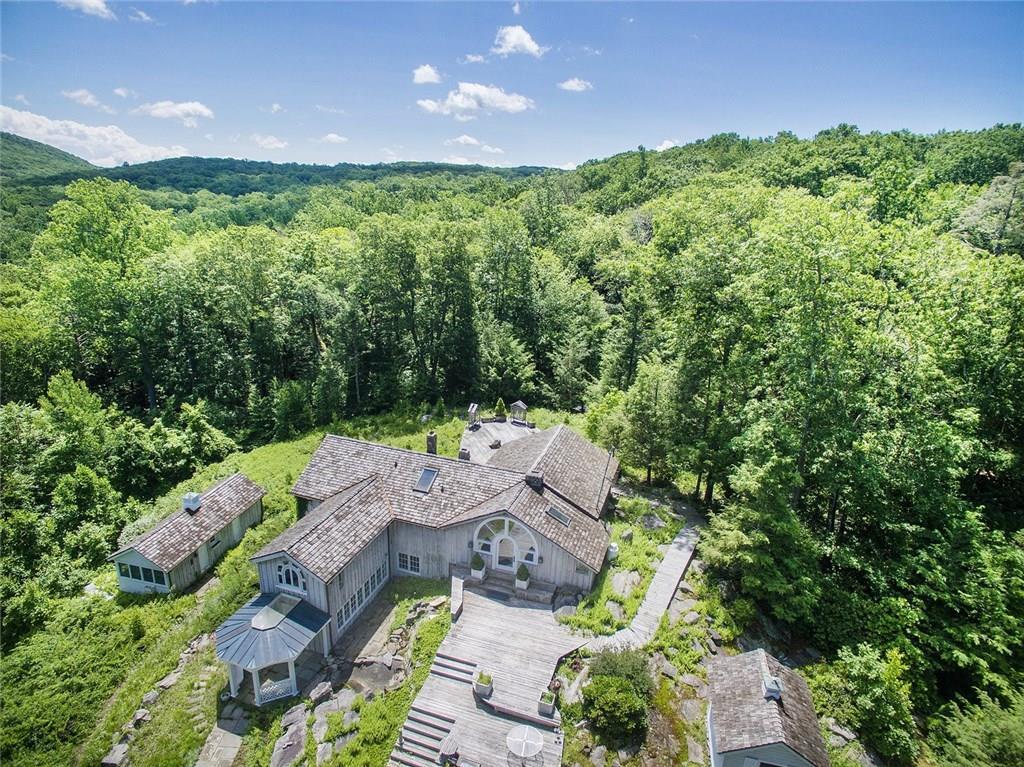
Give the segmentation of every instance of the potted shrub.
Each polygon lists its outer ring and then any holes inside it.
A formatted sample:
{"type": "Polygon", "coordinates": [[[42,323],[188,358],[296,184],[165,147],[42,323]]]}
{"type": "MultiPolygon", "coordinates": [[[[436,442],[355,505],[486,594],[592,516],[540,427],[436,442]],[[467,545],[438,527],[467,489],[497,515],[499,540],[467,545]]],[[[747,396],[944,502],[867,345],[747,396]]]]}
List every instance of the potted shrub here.
{"type": "Polygon", "coordinates": [[[499,398],[496,403],[495,408],[495,421],[500,422],[506,422],[507,408],[502,398],[499,398]]]}
{"type": "Polygon", "coordinates": [[[516,572],[516,584],[515,582],[516,589],[526,590],[529,586],[530,577],[530,573],[524,562],[520,563],[516,572]]]}
{"type": "Polygon", "coordinates": [[[493,690],[493,681],[491,675],[483,671],[478,671],[473,680],[473,689],[475,694],[481,697],[486,698],[492,694],[493,690]]]}
{"type": "Polygon", "coordinates": [[[474,552],[474,553],[471,559],[471,576],[476,579],[482,580],[485,578],[486,566],[483,558],[479,552],[474,552]]]}
{"type": "Polygon", "coordinates": [[[555,705],[555,694],[550,690],[546,690],[541,693],[538,703],[538,711],[543,716],[553,717],[555,705]]]}

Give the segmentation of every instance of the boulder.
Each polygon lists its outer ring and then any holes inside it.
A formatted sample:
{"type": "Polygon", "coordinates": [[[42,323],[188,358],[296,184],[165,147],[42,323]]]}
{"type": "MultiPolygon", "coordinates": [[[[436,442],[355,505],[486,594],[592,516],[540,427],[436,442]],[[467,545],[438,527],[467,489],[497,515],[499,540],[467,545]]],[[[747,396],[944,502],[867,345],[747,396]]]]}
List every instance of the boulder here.
{"type": "Polygon", "coordinates": [[[302,726],[293,726],[286,731],[275,743],[270,762],[270,767],[289,767],[304,755],[306,740],[306,728],[302,726]]]}
{"type": "Polygon", "coordinates": [[[281,720],[282,728],[286,730],[299,723],[304,723],[307,717],[307,710],[304,704],[299,703],[286,711],[281,720]]]}
{"type": "Polygon", "coordinates": [[[691,736],[688,735],[686,739],[687,745],[687,754],[689,762],[690,762],[700,765],[704,765],[704,753],[701,744],[691,736]]]}
{"type": "Polygon", "coordinates": [[[565,606],[571,606],[575,607],[578,603],[577,597],[573,594],[562,594],[556,600],[554,606],[556,610],[565,606]]]}
{"type": "Polygon", "coordinates": [[[359,722],[360,718],[359,712],[350,710],[345,713],[343,717],[343,724],[345,727],[349,727],[359,722]]]}
{"type": "Polygon", "coordinates": [[[666,659],[662,658],[660,662],[660,670],[663,675],[673,680],[679,677],[679,671],[671,662],[666,659]]]}
{"type": "Polygon", "coordinates": [[[657,515],[652,513],[649,513],[642,516],[641,523],[646,530],[656,530],[664,528],[668,525],[657,515]]]}
{"type": "Polygon", "coordinates": [[[679,589],[682,593],[694,595],[695,591],[692,585],[688,581],[683,580],[680,584],[679,589]]]}
{"type": "Polygon", "coordinates": [[[693,625],[699,621],[700,617],[699,613],[695,611],[691,610],[684,615],[682,619],[683,623],[687,625],[693,625]]]}
{"type": "Polygon", "coordinates": [[[575,615],[577,608],[573,605],[564,605],[553,612],[556,617],[566,617],[570,616],[575,615]]]}
{"type": "Polygon", "coordinates": [[[830,732],[840,738],[847,743],[851,742],[857,738],[856,733],[843,726],[830,717],[825,720],[830,732]]]}
{"type": "Polygon", "coordinates": [[[318,767],[323,764],[332,757],[334,750],[334,743],[321,743],[317,746],[316,755],[316,764],[318,767]]]}
{"type": "Polygon", "coordinates": [[[620,539],[623,543],[628,543],[632,542],[634,535],[633,530],[627,529],[621,534],[620,539]]]}
{"type": "Polygon", "coordinates": [[[618,620],[624,620],[625,616],[624,610],[620,604],[612,600],[607,600],[605,605],[609,612],[618,620]]]}
{"type": "Polygon", "coordinates": [[[356,691],[347,687],[345,687],[340,689],[335,693],[334,698],[338,706],[338,710],[346,710],[351,707],[357,695],[356,691]]]}
{"type": "Polygon", "coordinates": [[[634,757],[639,751],[639,746],[634,744],[635,745],[630,745],[618,750],[617,755],[620,762],[626,762],[634,757]]]}
{"type": "Polygon", "coordinates": [[[604,767],[607,754],[607,747],[600,745],[593,748],[590,753],[590,761],[594,767],[604,767]]]}
{"type": "Polygon", "coordinates": [[[694,722],[700,720],[703,716],[703,707],[700,701],[696,699],[688,699],[683,699],[681,706],[681,713],[685,720],[689,722],[694,722]]]}
{"type": "Polygon", "coordinates": [[[181,675],[181,671],[174,671],[166,676],[157,683],[157,687],[163,690],[169,689],[172,686],[177,682],[181,675]]]}
{"type": "Polygon", "coordinates": [[[121,767],[127,763],[128,747],[128,743],[118,743],[112,747],[110,751],[104,756],[100,763],[102,767],[121,767]]]}
{"type": "Polygon", "coordinates": [[[142,696],[142,702],[144,706],[149,706],[156,702],[160,694],[159,690],[150,690],[142,696]]]}
{"type": "Polygon", "coordinates": [[[377,661],[386,667],[390,669],[392,667],[394,660],[393,654],[389,652],[386,652],[379,656],[378,655],[377,661]]]}
{"type": "Polygon", "coordinates": [[[693,610],[697,603],[696,599],[688,598],[682,599],[675,599],[670,603],[668,611],[670,620],[673,623],[677,622],[681,616],[693,610]]]}
{"type": "Polygon", "coordinates": [[[315,705],[328,698],[333,692],[330,682],[325,681],[316,685],[311,692],[309,697],[312,703],[315,705]]]}
{"type": "Polygon", "coordinates": [[[152,717],[148,709],[143,708],[139,708],[133,714],[131,722],[132,727],[139,727],[142,723],[151,721],[152,717]]]}
{"type": "Polygon", "coordinates": [[[615,593],[623,597],[628,597],[640,583],[641,577],[638,572],[630,570],[631,571],[619,571],[614,573],[612,577],[612,588],[615,593]]]}
{"type": "Polygon", "coordinates": [[[316,706],[313,712],[314,716],[314,722],[312,726],[314,737],[317,743],[322,743],[325,739],[328,728],[327,715],[331,713],[335,713],[341,710],[337,699],[332,698],[316,706]]]}

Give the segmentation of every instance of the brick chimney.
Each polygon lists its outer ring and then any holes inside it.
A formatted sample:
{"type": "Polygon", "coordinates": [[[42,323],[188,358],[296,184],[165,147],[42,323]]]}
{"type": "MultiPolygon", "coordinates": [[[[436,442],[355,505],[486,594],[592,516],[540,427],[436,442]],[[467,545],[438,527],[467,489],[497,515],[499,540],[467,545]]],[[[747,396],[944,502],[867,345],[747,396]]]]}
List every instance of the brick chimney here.
{"type": "Polygon", "coordinates": [[[532,469],[526,473],[525,478],[526,481],[529,486],[539,491],[542,491],[544,486],[544,475],[542,470],[532,469]]]}
{"type": "Polygon", "coordinates": [[[431,430],[427,435],[426,440],[426,450],[428,454],[437,454],[437,436],[435,431],[431,430]]]}

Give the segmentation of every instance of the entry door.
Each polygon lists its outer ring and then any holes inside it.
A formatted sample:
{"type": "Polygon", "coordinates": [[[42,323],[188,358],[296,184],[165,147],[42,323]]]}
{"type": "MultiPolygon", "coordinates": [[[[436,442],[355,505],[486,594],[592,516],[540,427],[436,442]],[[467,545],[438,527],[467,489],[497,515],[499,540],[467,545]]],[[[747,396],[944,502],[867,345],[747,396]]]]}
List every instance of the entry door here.
{"type": "Polygon", "coordinates": [[[497,546],[497,568],[510,571],[515,569],[516,553],[516,546],[514,541],[510,538],[505,537],[499,540],[497,546]]]}

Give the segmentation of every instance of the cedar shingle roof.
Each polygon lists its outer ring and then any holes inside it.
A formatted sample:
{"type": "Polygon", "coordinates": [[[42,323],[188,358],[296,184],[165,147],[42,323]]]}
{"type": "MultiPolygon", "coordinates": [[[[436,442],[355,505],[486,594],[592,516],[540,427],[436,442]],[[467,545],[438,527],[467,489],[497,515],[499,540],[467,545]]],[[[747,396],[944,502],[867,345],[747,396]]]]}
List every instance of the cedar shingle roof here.
{"type": "MultiPolygon", "coordinates": [[[[328,434],[291,491],[297,496],[321,501],[320,505],[258,553],[256,558],[284,551],[323,580],[329,580],[392,519],[435,528],[443,527],[507,511],[593,569],[600,570],[609,538],[594,508],[579,508],[553,485],[542,494],[525,484],[525,470],[473,463],[328,434]],[[425,467],[439,472],[429,492],[423,493],[413,489],[425,467]],[[550,517],[545,511],[553,504],[571,519],[568,528],[550,517]]],[[[575,472],[593,477],[599,472],[598,483],[604,485],[604,472],[618,470],[616,461],[563,426],[537,434],[559,446],[547,453],[544,464],[554,466],[554,477],[578,496],[580,484],[563,481],[568,460],[597,461],[597,468],[579,464],[575,472]],[[561,448],[570,452],[569,458],[561,459],[554,454],[561,448]],[[580,449],[579,441],[593,449],[580,449]]],[[[508,444],[513,446],[529,437],[508,444]]]]}
{"type": "Polygon", "coordinates": [[[202,493],[200,507],[194,514],[181,509],[157,524],[154,528],[132,540],[107,559],[111,559],[131,548],[162,569],[169,571],[198,549],[200,545],[243,513],[266,494],[265,490],[240,473],[236,473],[218,483],[202,493]]]}
{"type": "Polygon", "coordinates": [[[391,522],[392,514],[379,480],[373,476],[343,490],[320,504],[258,552],[253,560],[283,552],[325,582],[329,581],[391,522]]]}
{"type": "Polygon", "coordinates": [[[566,426],[560,425],[523,437],[505,445],[490,455],[486,465],[514,470],[523,473],[530,471],[543,471],[545,485],[595,518],[599,517],[618,471],[618,461],[613,457],[566,426]]]}
{"type": "Polygon", "coordinates": [[[808,686],[802,677],[759,648],[736,656],[717,656],[713,658],[708,671],[709,697],[714,723],[716,752],[721,753],[780,743],[786,745],[817,767],[829,767],[829,761],[808,686]],[[765,677],[777,677],[783,682],[781,702],[764,699],[762,682],[765,677]]]}

